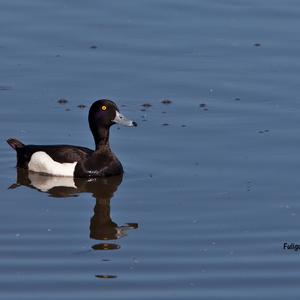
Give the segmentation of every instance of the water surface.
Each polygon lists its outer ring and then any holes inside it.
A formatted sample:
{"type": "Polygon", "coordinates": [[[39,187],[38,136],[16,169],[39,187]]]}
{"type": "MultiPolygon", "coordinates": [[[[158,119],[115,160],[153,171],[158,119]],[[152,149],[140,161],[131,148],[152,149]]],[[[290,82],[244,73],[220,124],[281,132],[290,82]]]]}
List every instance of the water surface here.
{"type": "Polygon", "coordinates": [[[299,159],[300,139],[299,119],[300,111],[298,75],[300,70],[300,42],[298,31],[300,24],[300,5],[298,1],[184,1],[180,0],[166,1],[83,1],[2,0],[0,6],[0,93],[2,108],[0,112],[1,161],[0,186],[0,298],[5,300],[40,299],[280,299],[299,295],[300,251],[283,250],[283,242],[299,243],[300,185],[299,159]],[[19,172],[15,169],[15,154],[4,141],[10,137],[17,137],[25,143],[51,144],[64,143],[94,147],[87,123],[88,106],[98,98],[115,99],[124,114],[140,124],[134,129],[113,127],[111,131],[111,146],[122,162],[126,172],[123,178],[92,181],[72,181],[19,172]],[[65,105],[56,102],[62,98],[69,100],[65,105]],[[164,99],[173,100],[170,104],[160,103],[164,99]],[[145,108],[144,102],[152,105],[145,108]]]}

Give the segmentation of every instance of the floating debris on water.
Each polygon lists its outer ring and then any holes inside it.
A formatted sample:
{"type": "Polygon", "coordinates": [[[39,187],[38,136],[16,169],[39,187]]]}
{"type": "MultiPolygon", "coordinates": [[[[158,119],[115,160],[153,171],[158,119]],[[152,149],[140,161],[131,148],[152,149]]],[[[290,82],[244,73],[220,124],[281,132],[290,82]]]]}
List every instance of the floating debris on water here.
{"type": "Polygon", "coordinates": [[[199,103],[199,107],[203,109],[201,110],[207,111],[208,110],[207,105],[206,103],[201,103],[200,105],[199,103]]]}
{"type": "Polygon", "coordinates": [[[143,108],[141,109],[140,110],[140,111],[145,112],[147,110],[143,108]]]}
{"type": "Polygon", "coordinates": [[[255,48],[256,47],[260,47],[262,45],[259,43],[254,43],[255,48]]]}
{"type": "Polygon", "coordinates": [[[97,49],[99,47],[95,45],[93,45],[89,47],[91,48],[89,49],[97,49]]]}
{"type": "Polygon", "coordinates": [[[187,125],[183,124],[182,123],[181,127],[187,127],[187,125]]]}
{"type": "Polygon", "coordinates": [[[160,102],[163,104],[171,104],[173,101],[169,99],[164,99],[160,102]]]}
{"type": "Polygon", "coordinates": [[[64,98],[60,98],[57,102],[60,104],[64,104],[68,103],[68,100],[64,98]]]}
{"type": "Polygon", "coordinates": [[[250,192],[251,190],[251,185],[252,185],[251,181],[247,181],[247,191],[250,192]]]}
{"type": "Polygon", "coordinates": [[[145,103],[143,104],[142,105],[142,106],[148,108],[152,106],[153,105],[149,103],[145,103]]]}
{"type": "Polygon", "coordinates": [[[237,97],[233,100],[238,101],[242,100],[238,97],[237,97]]]}
{"type": "Polygon", "coordinates": [[[87,105],[81,104],[80,103],[77,107],[81,109],[84,109],[86,106],[87,105]]]}
{"type": "Polygon", "coordinates": [[[163,123],[162,126],[169,126],[169,124],[167,123],[163,123]]]}
{"type": "Polygon", "coordinates": [[[263,134],[264,133],[268,133],[270,131],[267,129],[263,130],[259,130],[258,133],[263,134]]]}

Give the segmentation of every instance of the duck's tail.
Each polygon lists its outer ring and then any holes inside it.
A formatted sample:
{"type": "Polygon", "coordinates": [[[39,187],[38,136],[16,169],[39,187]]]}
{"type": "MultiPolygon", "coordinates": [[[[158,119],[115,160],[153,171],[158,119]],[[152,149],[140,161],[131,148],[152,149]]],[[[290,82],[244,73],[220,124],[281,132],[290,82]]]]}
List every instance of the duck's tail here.
{"type": "Polygon", "coordinates": [[[15,150],[16,150],[25,146],[23,143],[16,139],[12,138],[11,138],[7,140],[7,143],[15,150]]]}

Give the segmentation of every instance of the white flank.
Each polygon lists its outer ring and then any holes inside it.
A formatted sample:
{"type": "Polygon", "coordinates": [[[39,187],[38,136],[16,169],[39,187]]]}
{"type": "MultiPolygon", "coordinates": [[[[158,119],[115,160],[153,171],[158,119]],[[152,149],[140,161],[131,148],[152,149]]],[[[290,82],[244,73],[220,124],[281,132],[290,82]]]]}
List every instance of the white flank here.
{"type": "Polygon", "coordinates": [[[63,177],[47,176],[41,175],[37,173],[30,172],[28,176],[30,180],[32,185],[36,188],[41,191],[46,192],[50,190],[55,187],[66,187],[77,188],[75,184],[74,179],[71,177],[63,177]]]}
{"type": "Polygon", "coordinates": [[[46,153],[42,151],[38,151],[33,154],[28,164],[28,169],[35,172],[49,174],[55,176],[60,176],[73,177],[74,175],[74,170],[77,163],[78,162],[70,163],[60,163],[55,161],[46,153]]]}

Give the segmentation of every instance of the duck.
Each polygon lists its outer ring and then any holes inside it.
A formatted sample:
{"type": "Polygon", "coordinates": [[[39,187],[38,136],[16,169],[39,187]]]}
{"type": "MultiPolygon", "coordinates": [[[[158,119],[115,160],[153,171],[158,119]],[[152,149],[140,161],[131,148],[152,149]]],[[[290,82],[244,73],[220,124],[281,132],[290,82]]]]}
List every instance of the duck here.
{"type": "Polygon", "coordinates": [[[121,113],[115,102],[107,99],[102,99],[94,102],[90,107],[88,117],[89,127],[94,138],[95,146],[94,150],[82,146],[64,145],[26,145],[17,139],[13,138],[8,138],[7,143],[16,151],[17,157],[17,162],[16,167],[26,169],[30,171],[40,173],[46,175],[81,178],[109,177],[124,174],[123,166],[116,156],[111,150],[109,143],[109,137],[110,127],[115,124],[119,124],[124,126],[133,127],[137,126],[136,122],[128,119],[121,113]]]}

